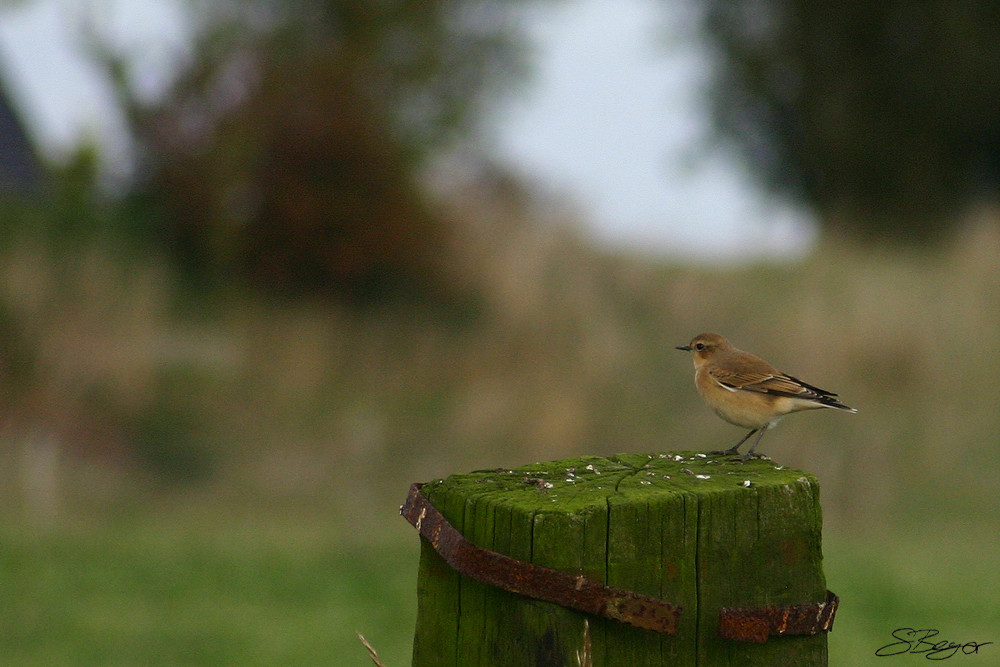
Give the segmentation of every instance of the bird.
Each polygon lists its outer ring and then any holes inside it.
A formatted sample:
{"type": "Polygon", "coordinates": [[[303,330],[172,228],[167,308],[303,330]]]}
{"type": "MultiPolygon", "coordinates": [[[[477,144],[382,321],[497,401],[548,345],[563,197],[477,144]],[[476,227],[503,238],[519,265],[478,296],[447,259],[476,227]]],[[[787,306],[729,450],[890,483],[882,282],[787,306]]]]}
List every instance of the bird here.
{"type": "Polygon", "coordinates": [[[742,459],[763,458],[755,450],[767,430],[775,426],[780,419],[790,413],[811,409],[828,408],[857,413],[856,409],[839,402],[836,394],[816,387],[778,370],[756,355],[737,349],[723,335],[707,332],[698,335],[688,344],[675,347],[693,354],[696,388],[709,406],[725,421],[750,430],[736,445],[727,450],[711,452],[718,455],[738,455],[740,446],[756,433],[757,437],[742,459]]]}

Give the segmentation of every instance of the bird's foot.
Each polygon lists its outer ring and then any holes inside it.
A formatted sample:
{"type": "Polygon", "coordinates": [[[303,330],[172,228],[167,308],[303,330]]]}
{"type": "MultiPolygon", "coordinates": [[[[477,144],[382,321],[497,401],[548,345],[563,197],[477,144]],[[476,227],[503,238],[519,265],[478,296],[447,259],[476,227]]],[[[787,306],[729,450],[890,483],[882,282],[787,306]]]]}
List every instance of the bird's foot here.
{"type": "Polygon", "coordinates": [[[772,460],[767,455],[751,451],[741,455],[736,447],[725,450],[714,450],[709,452],[710,455],[715,456],[720,456],[729,457],[728,461],[735,461],[744,462],[755,459],[766,460],[772,460]]]}
{"type": "Polygon", "coordinates": [[[717,456],[731,456],[738,455],[738,449],[736,447],[726,450],[713,450],[709,452],[710,455],[717,456]]]}

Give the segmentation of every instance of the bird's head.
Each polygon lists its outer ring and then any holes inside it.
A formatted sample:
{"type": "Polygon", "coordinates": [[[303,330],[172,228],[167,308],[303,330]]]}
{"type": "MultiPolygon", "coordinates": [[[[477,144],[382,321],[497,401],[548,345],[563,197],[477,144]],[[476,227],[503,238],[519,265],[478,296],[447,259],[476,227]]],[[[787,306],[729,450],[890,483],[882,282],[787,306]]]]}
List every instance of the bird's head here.
{"type": "Polygon", "coordinates": [[[675,348],[679,350],[692,352],[697,359],[705,360],[709,358],[718,351],[731,348],[730,344],[726,338],[716,333],[702,333],[695,337],[688,345],[678,346],[675,348]]]}

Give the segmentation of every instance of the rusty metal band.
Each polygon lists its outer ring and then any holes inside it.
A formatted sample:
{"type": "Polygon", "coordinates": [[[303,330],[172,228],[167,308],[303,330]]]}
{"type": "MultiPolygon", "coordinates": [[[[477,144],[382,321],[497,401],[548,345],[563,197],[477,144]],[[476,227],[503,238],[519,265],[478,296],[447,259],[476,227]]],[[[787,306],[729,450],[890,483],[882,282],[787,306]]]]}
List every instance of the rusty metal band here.
{"type": "MultiPolygon", "coordinates": [[[[612,619],[641,628],[671,635],[675,635],[682,607],[655,598],[593,582],[580,575],[576,576],[515,559],[474,545],[461,535],[420,491],[422,484],[414,482],[400,512],[430,544],[453,570],[473,580],[531,598],[551,602],[567,608],[612,619]]],[[[759,643],[766,642],[770,636],[813,635],[831,630],[839,598],[828,590],[824,602],[783,607],[740,608],[725,607],[720,610],[719,634],[723,639],[759,643]]]]}
{"type": "Polygon", "coordinates": [[[749,642],[764,643],[771,636],[796,635],[811,635],[831,631],[839,600],[838,596],[828,590],[826,598],[823,602],[811,604],[794,605],[787,607],[737,608],[725,607],[721,609],[719,634],[722,638],[749,642]]]}
{"type": "Polygon", "coordinates": [[[406,503],[400,508],[401,515],[408,520],[454,570],[476,581],[531,598],[551,602],[567,608],[612,619],[641,628],[671,635],[676,633],[681,607],[658,599],[593,582],[580,575],[576,576],[515,559],[474,545],[458,532],[420,491],[421,484],[415,483],[411,487],[406,503]]]}

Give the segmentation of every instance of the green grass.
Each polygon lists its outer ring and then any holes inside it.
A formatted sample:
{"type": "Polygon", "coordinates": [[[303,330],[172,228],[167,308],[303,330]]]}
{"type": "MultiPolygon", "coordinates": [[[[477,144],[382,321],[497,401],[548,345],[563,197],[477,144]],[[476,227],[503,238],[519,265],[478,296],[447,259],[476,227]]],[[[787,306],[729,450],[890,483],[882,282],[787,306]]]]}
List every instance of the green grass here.
{"type": "Polygon", "coordinates": [[[130,520],[50,530],[40,533],[5,524],[0,530],[0,665],[358,665],[371,664],[355,633],[362,632],[390,665],[408,665],[415,608],[416,538],[399,528],[407,538],[361,544],[317,520],[282,522],[174,517],[147,514],[130,520]]]}
{"type": "MultiPolygon", "coordinates": [[[[954,659],[965,658],[976,664],[997,664],[1000,660],[1000,578],[1000,541],[993,526],[974,531],[943,524],[928,523],[905,533],[858,537],[827,535],[825,539],[825,570],[830,588],[842,598],[834,629],[830,637],[830,661],[833,666],[874,664],[876,650],[894,641],[891,633],[897,628],[936,629],[940,631],[937,641],[993,643],[983,647],[976,656],[957,655],[954,659]]],[[[907,655],[894,658],[904,664],[924,659],[918,655],[907,655]]]]}
{"type": "MultiPolygon", "coordinates": [[[[39,530],[6,521],[0,527],[0,664],[21,666],[98,665],[371,665],[355,633],[360,631],[371,641],[387,667],[408,666],[415,612],[417,537],[391,510],[373,520],[375,531],[354,530],[314,512],[264,514],[182,505],[167,509],[131,509],[123,515],[83,520],[39,530]]],[[[891,632],[898,627],[937,628],[944,639],[997,643],[982,648],[975,664],[989,664],[1000,655],[1000,576],[1000,546],[994,532],[927,524],[908,532],[859,536],[829,530],[824,543],[827,583],[842,599],[830,645],[831,666],[873,664],[875,650],[892,641],[891,632]]],[[[897,662],[910,664],[920,656],[898,656],[897,662]]]]}

